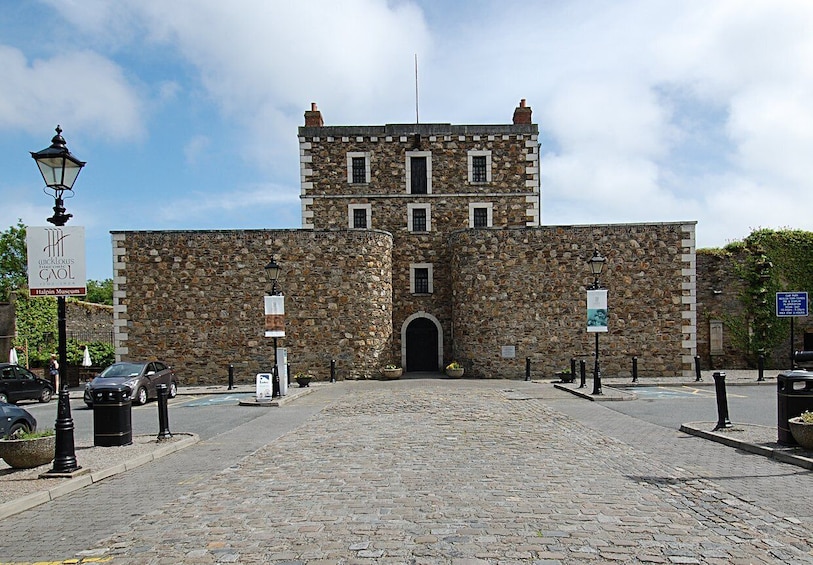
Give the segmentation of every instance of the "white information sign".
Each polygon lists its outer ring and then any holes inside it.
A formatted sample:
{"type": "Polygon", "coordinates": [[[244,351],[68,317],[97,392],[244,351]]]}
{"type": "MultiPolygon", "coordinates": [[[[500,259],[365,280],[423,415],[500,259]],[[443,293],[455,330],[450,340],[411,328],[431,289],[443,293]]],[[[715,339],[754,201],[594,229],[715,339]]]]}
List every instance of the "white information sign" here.
{"type": "Polygon", "coordinates": [[[87,294],[84,227],[77,226],[67,227],[46,227],[26,226],[26,238],[28,261],[28,279],[30,296],[83,296],[87,294]]]}
{"type": "Polygon", "coordinates": [[[256,401],[271,401],[273,396],[273,375],[270,373],[260,373],[256,375],[256,401]]]}
{"type": "Polygon", "coordinates": [[[591,333],[604,332],[608,332],[607,289],[600,289],[596,290],[587,290],[587,332],[591,333]]]}

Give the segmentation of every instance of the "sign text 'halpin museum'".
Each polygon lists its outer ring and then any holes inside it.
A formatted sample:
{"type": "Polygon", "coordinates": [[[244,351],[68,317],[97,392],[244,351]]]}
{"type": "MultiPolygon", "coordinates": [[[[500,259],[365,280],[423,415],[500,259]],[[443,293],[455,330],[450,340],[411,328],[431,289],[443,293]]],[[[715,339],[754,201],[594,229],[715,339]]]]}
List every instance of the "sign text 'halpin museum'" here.
{"type": "Polygon", "coordinates": [[[37,227],[27,226],[26,237],[28,260],[28,279],[30,296],[84,296],[87,292],[84,227],[37,227]]]}

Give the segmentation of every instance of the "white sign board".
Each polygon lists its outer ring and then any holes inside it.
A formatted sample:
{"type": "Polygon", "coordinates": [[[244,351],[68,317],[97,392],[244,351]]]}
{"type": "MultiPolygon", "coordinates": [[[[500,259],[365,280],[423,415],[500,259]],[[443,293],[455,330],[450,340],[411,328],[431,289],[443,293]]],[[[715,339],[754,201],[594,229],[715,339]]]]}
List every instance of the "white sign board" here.
{"type": "Polygon", "coordinates": [[[604,332],[608,332],[608,321],[607,292],[606,288],[597,290],[587,290],[587,332],[591,333],[604,332]]]}
{"type": "Polygon", "coordinates": [[[273,375],[270,373],[260,373],[256,375],[256,401],[268,401],[272,400],[273,394],[273,375]]]}
{"type": "Polygon", "coordinates": [[[284,295],[271,295],[264,297],[265,321],[265,337],[285,337],[284,316],[284,295]]]}
{"type": "Polygon", "coordinates": [[[28,263],[28,279],[30,296],[83,296],[87,294],[84,227],[75,226],[69,227],[46,227],[26,226],[26,236],[28,263]]]}

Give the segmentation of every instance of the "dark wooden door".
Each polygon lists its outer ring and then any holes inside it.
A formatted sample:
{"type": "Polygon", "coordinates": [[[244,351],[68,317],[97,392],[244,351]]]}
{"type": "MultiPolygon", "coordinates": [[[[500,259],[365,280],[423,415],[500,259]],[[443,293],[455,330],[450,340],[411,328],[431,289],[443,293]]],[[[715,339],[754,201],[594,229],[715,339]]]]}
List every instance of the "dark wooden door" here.
{"type": "Polygon", "coordinates": [[[426,318],[417,318],[410,323],[406,331],[406,370],[411,372],[420,371],[438,371],[438,333],[437,328],[433,322],[426,318]]]}

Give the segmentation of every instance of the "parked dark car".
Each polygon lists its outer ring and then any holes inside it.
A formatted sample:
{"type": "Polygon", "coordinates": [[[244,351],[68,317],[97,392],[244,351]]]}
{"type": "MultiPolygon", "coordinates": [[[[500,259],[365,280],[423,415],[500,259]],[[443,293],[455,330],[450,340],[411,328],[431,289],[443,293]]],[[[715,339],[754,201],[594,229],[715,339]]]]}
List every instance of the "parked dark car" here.
{"type": "Polygon", "coordinates": [[[7,363],[0,363],[0,402],[7,402],[13,404],[21,400],[37,400],[41,402],[49,402],[53,395],[54,389],[50,382],[37,376],[25,368],[18,365],[7,363]]]}
{"type": "Polygon", "coordinates": [[[93,405],[93,389],[123,385],[130,388],[134,405],[145,404],[148,400],[157,398],[157,392],[156,385],[163,384],[168,387],[168,396],[173,399],[177,394],[178,380],[171,367],[161,361],[152,361],[148,362],[122,362],[111,365],[102,371],[99,375],[86,385],[84,393],[84,401],[90,409],[93,405]]]}
{"type": "Polygon", "coordinates": [[[0,402],[0,438],[5,438],[10,437],[19,432],[29,432],[36,431],[37,425],[36,420],[27,410],[5,402],[0,402]]]}

